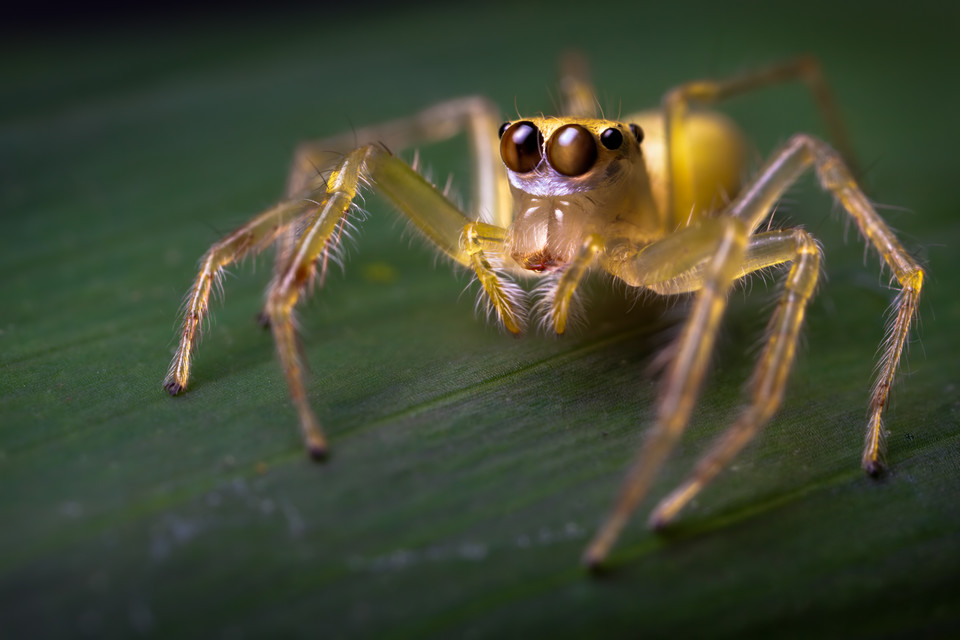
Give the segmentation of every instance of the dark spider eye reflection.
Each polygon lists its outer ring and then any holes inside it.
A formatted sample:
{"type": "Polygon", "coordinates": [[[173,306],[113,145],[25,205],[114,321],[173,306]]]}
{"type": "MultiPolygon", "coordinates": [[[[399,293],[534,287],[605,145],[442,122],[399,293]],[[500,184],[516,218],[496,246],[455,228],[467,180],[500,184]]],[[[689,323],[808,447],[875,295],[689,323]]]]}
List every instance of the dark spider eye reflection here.
{"type": "Polygon", "coordinates": [[[500,147],[501,156],[506,166],[512,171],[519,173],[530,173],[541,163],[543,139],[541,132],[534,124],[528,121],[520,121],[502,129],[500,147]]]}
{"type": "Polygon", "coordinates": [[[634,124],[630,124],[629,129],[636,139],[638,143],[641,143],[644,137],[644,133],[642,129],[638,125],[634,124]]]}
{"type": "Polygon", "coordinates": [[[615,128],[608,128],[601,133],[600,140],[604,147],[610,150],[616,150],[623,144],[623,135],[619,129],[615,128]]]}
{"type": "Polygon", "coordinates": [[[583,126],[573,124],[569,124],[561,127],[554,132],[547,144],[547,157],[550,164],[560,174],[572,177],[584,174],[594,166],[598,156],[598,151],[593,134],[583,126]]]}

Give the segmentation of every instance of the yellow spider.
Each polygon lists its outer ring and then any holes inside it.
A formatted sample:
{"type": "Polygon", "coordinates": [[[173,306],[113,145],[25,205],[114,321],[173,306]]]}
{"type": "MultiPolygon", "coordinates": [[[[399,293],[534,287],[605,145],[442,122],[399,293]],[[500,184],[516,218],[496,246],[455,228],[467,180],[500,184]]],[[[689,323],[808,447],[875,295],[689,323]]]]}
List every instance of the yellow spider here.
{"type": "Polygon", "coordinates": [[[842,155],[819,139],[799,133],[777,150],[751,181],[741,187],[745,155],[742,135],[729,120],[700,106],[765,85],[800,79],[810,88],[841,151],[849,149],[817,62],[807,57],[724,81],[697,81],[667,92],[661,107],[614,121],[596,117],[593,93],[582,64],[571,58],[562,77],[565,116],[520,118],[501,125],[495,106],[479,97],[449,101],[410,117],[339,137],[303,144],[296,153],[285,199],[210,247],[187,297],[183,332],[163,386],[173,395],[187,388],[191,356],[212,288],[228,264],[277,242],[276,274],[269,286],[264,315],[272,330],[309,455],[324,458],[328,444],[308,403],[292,310],[339,242],[359,188],[365,185],[383,196],[415,225],[442,253],[475,273],[497,318],[510,333],[522,333],[526,322],[526,294],[510,277],[544,277],[545,298],[534,309],[555,333],[564,333],[577,287],[588,269],[599,268],[632,287],[662,295],[695,294],[664,379],[655,422],[626,478],[611,514],[584,553],[585,564],[601,564],[688,422],[698,396],[730,290],[739,279],[764,268],[790,263],[789,272],[750,384],[749,397],[734,423],[697,465],[687,480],[654,508],[650,526],[661,527],[716,476],[773,415],[781,402],[806,308],[819,278],[821,251],[815,239],[802,228],[762,230],[778,198],[808,169],[814,169],[823,188],[833,195],[892,271],[902,290],[895,300],[872,398],[862,465],[871,475],[881,472],[882,415],[916,311],[924,274],[862,192],[842,155]],[[447,138],[462,132],[468,136],[475,158],[474,180],[477,202],[472,215],[459,210],[443,193],[389,151],[447,138]]]}

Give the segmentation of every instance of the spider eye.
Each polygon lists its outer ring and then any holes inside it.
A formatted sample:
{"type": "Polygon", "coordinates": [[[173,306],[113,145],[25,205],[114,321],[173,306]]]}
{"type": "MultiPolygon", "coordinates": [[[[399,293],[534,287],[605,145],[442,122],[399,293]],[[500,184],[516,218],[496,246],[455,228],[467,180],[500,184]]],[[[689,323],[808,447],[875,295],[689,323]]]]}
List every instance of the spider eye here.
{"type": "Polygon", "coordinates": [[[508,169],[517,173],[530,173],[541,163],[543,139],[541,132],[534,124],[528,121],[519,121],[502,130],[500,148],[501,156],[508,169]]]}
{"type": "Polygon", "coordinates": [[[604,147],[610,150],[616,150],[623,144],[623,135],[619,129],[615,128],[608,128],[601,133],[600,140],[604,147]]]}
{"type": "Polygon", "coordinates": [[[510,124],[509,120],[508,122],[504,122],[500,127],[498,131],[498,138],[502,139],[503,135],[506,130],[510,125],[510,124]]]}
{"type": "Polygon", "coordinates": [[[560,174],[572,177],[584,174],[594,166],[598,155],[598,151],[593,134],[584,127],[576,124],[569,124],[561,127],[554,132],[547,144],[547,155],[549,163],[560,174]]]}
{"type": "Polygon", "coordinates": [[[638,125],[634,124],[630,124],[629,128],[631,132],[637,140],[638,144],[642,142],[644,137],[644,133],[642,129],[638,125]]]}

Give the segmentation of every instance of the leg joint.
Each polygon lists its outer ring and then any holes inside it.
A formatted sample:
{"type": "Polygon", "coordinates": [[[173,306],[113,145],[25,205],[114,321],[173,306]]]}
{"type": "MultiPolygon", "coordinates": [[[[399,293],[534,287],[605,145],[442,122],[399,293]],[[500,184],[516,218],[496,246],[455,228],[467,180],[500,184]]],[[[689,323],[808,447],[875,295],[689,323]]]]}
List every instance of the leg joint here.
{"type": "Polygon", "coordinates": [[[905,291],[909,291],[915,294],[919,294],[921,290],[925,276],[924,269],[916,268],[908,273],[902,282],[902,289],[905,291]]]}
{"type": "Polygon", "coordinates": [[[795,228],[790,231],[796,243],[796,249],[798,254],[803,254],[810,255],[814,254],[819,257],[822,253],[821,247],[812,235],[804,229],[800,228],[795,228]]]}
{"type": "Polygon", "coordinates": [[[506,238],[506,230],[500,227],[480,222],[471,222],[463,226],[460,239],[461,248],[467,255],[473,256],[486,250],[500,250],[506,238]]]}

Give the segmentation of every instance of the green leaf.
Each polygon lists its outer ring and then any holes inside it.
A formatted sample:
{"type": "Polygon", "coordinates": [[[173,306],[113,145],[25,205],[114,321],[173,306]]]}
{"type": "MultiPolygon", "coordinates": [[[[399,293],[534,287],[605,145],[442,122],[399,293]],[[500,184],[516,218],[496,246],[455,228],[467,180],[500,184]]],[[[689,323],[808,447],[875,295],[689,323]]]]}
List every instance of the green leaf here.
{"type": "MultiPolygon", "coordinates": [[[[960,411],[957,398],[960,244],[955,150],[955,15],[945,18],[917,3],[864,12],[818,2],[732,14],[714,4],[619,8],[377,9],[284,19],[199,20],[191,25],[7,38],[0,82],[0,499],[0,628],[5,636],[455,636],[852,635],[958,630],[960,411]],[[593,578],[578,567],[579,553],[607,510],[650,421],[659,386],[645,372],[669,336],[662,308],[646,309],[603,280],[592,283],[589,325],[576,336],[510,338],[476,320],[466,274],[449,270],[373,196],[343,277],[336,271],[299,312],[312,373],[309,396],[332,440],[333,458],[322,466],[306,460],[270,336],[254,323],[270,271],[269,256],[236,268],[199,351],[190,392],[171,400],[160,388],[176,334],[176,311],[202,252],[221,235],[278,198],[295,142],[407,114],[443,99],[471,93],[489,94],[508,113],[550,111],[555,61],[569,47],[586,50],[607,113],[654,105],[666,89],[687,79],[723,75],[809,51],[821,56],[867,172],[867,188],[905,240],[930,265],[920,327],[887,421],[890,474],[878,482],[858,468],[871,372],[891,291],[874,255],[863,264],[861,245],[809,179],[792,191],[776,220],[803,224],[825,242],[828,277],[808,315],[807,341],[779,416],[664,536],[646,531],[643,516],[684,476],[739,406],[775,290],[759,280],[733,299],[712,376],[687,434],[613,553],[610,574],[593,578]]],[[[782,87],[725,104],[765,154],[796,130],[823,132],[810,99],[801,87],[782,87]]],[[[439,183],[468,171],[463,141],[423,151],[439,183]]]]}

